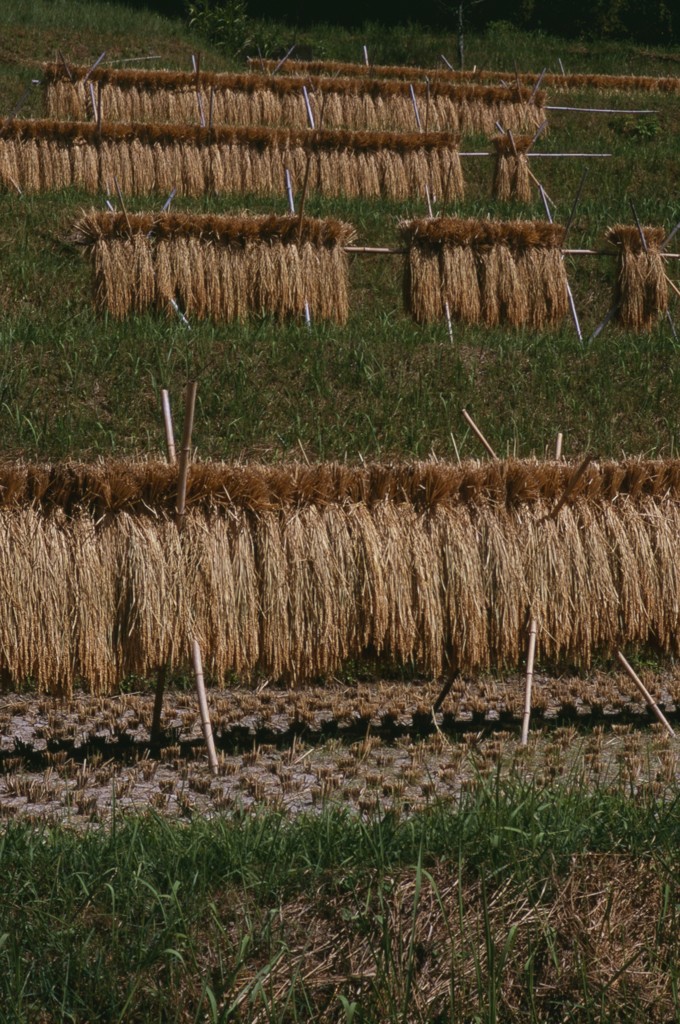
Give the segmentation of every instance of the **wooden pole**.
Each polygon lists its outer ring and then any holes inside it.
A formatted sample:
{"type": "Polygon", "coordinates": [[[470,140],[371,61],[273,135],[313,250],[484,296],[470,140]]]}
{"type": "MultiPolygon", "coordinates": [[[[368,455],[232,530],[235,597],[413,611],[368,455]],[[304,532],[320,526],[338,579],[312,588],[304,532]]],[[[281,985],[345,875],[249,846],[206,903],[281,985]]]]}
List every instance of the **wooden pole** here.
{"type": "Polygon", "coordinates": [[[312,110],[308,92],[307,87],[303,84],[303,95],[307,113],[308,121],[310,129],[314,130],[316,126],[312,110]]]}
{"type": "Polygon", "coordinates": [[[58,56],[63,65],[70,80],[71,84],[75,84],[75,79],[73,74],[61,50],[57,50],[58,56]]]}
{"type": "MultiPolygon", "coordinates": [[[[583,341],[582,331],[570,285],[567,279],[566,284],[567,295],[571,313],[578,337],[581,342],[583,341]]],[[[553,220],[548,204],[548,196],[540,182],[538,186],[548,220],[551,225],[553,220]]],[[[563,257],[562,253],[562,262],[564,262],[563,257]]]]}
{"type": "Polygon", "coordinates": [[[94,63],[89,69],[84,78],[82,84],[85,85],[93,72],[99,65],[106,55],[106,51],[103,51],[94,63]]]}
{"type": "Polygon", "coordinates": [[[562,454],[562,448],[563,436],[562,432],[558,432],[556,440],[555,453],[555,460],[560,462],[562,454]]]}
{"type": "Polygon", "coordinates": [[[537,629],[536,619],[532,619],[531,622],[528,648],[525,693],[525,699],[521,739],[521,745],[526,746],[528,741],[528,737],[531,709],[531,704],[537,629]]]}
{"type": "MultiPolygon", "coordinates": [[[[163,663],[158,670],[157,675],[155,695],[150,734],[150,743],[153,748],[160,743],[162,712],[167,673],[167,665],[163,663]]],[[[163,389],[161,393],[162,407],[166,441],[167,460],[170,465],[176,464],[176,456],[173,426],[168,389],[163,389]]]]}
{"type": "Polygon", "coordinates": [[[299,245],[300,247],[303,227],[303,218],[305,202],[307,194],[309,179],[311,159],[311,152],[309,152],[307,157],[303,187],[300,199],[298,219],[297,240],[298,247],[299,245]]]}
{"type": "Polygon", "coordinates": [[[617,651],[616,656],[619,662],[635,684],[656,717],[659,721],[666,729],[672,737],[675,737],[675,732],[647,689],[624,656],[621,651],[617,651]]]}
{"type": "Polygon", "coordinates": [[[409,88],[417,126],[418,130],[423,131],[416,97],[413,85],[410,84],[409,88]]]}
{"type": "Polygon", "coordinates": [[[197,386],[197,381],[191,381],[187,388],[182,443],[179,460],[178,484],[175,517],[177,526],[181,529],[185,513],[186,497],[186,489],[191,449],[191,438],[193,427],[197,386]]]}
{"type": "Polygon", "coordinates": [[[462,409],[462,416],[468,424],[477,438],[486,450],[490,456],[494,459],[498,458],[495,452],[480,430],[479,429],[466,409],[462,409]]]}
{"type": "Polygon", "coordinates": [[[570,495],[585,472],[588,466],[593,460],[593,454],[588,454],[579,466],[567,485],[563,494],[558,503],[551,512],[544,518],[548,519],[550,518],[555,519],[570,495]]]}
{"type": "Polygon", "coordinates": [[[293,44],[284,56],[278,63],[272,71],[272,75],[275,75],[285,62],[290,57],[294,50],[297,44],[293,44]]]}
{"type": "Polygon", "coordinates": [[[289,169],[286,167],[284,171],[284,177],[285,187],[287,195],[289,207],[289,212],[293,215],[295,212],[295,207],[293,194],[291,177],[289,169]]]}
{"type": "Polygon", "coordinates": [[[120,187],[116,176],[114,176],[114,183],[116,190],[126,221],[128,229],[132,236],[132,228],[128,213],[125,205],[120,187]]]}
{"type": "Polygon", "coordinates": [[[201,720],[204,737],[208,753],[209,769],[214,776],[218,773],[218,762],[210,720],[204,681],[200,648],[198,643],[194,638],[191,642],[192,654],[192,660],[198,697],[201,720]]]}

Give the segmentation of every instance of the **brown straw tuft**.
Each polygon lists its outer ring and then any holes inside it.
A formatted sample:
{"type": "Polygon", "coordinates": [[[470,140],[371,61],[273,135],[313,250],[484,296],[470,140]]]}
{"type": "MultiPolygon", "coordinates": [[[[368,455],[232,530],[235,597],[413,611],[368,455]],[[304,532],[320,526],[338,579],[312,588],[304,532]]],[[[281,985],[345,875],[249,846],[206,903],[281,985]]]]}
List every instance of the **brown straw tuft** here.
{"type": "MultiPolygon", "coordinates": [[[[456,83],[510,82],[516,83],[517,79],[532,88],[539,77],[536,73],[522,73],[476,68],[472,70],[458,70],[404,66],[370,65],[329,61],[298,61],[288,59],[284,65],[286,76],[319,76],[370,77],[411,81],[423,81],[426,76],[430,81],[456,83]]],[[[541,83],[544,87],[561,91],[592,89],[604,92],[643,92],[673,94],[680,92],[680,77],[662,77],[622,75],[576,74],[548,74],[541,75],[541,83]]],[[[250,65],[270,73],[277,66],[277,61],[249,57],[250,65]]]]}
{"type": "Polygon", "coordinates": [[[615,225],[606,232],[607,240],[617,247],[619,258],[615,297],[615,302],[618,306],[618,319],[623,326],[635,330],[650,330],[668,308],[668,287],[660,245],[665,237],[664,229],[656,227],[642,227],[647,249],[643,245],[638,226],[615,225]]]}
{"type": "Polygon", "coordinates": [[[406,307],[419,323],[443,318],[446,302],[451,316],[466,323],[506,324],[542,328],[559,324],[568,311],[567,281],[560,248],[564,234],[563,227],[542,222],[520,221],[504,222],[449,218],[403,221],[400,228],[408,249],[404,282],[406,307]]]}
{"type": "Polygon", "coordinates": [[[163,122],[196,125],[212,109],[212,126],[231,125],[307,128],[308,114],[301,87],[306,85],[315,120],[328,128],[380,131],[411,131],[416,124],[411,87],[420,106],[428,105],[428,124],[432,130],[453,130],[465,135],[478,133],[491,134],[498,119],[513,131],[525,131],[543,121],[545,95],[528,87],[453,83],[436,77],[427,87],[421,77],[410,81],[374,79],[356,75],[345,78],[306,75],[303,82],[296,76],[202,72],[198,75],[184,72],[98,68],[91,72],[85,67],[69,68],[73,81],[62,64],[47,64],[44,69],[46,108],[50,117],[85,119],[91,114],[88,86],[83,84],[85,76],[101,90],[103,117],[107,122],[163,122]]]}
{"type": "Polygon", "coordinates": [[[354,227],[341,221],[268,215],[239,217],[175,214],[125,214],[91,211],[80,218],[72,229],[71,240],[86,249],[95,267],[95,304],[118,319],[153,307],[166,311],[175,300],[188,315],[225,321],[242,319],[250,313],[263,311],[280,318],[303,315],[306,303],[313,318],[346,322],[348,315],[348,261],[343,247],[355,238],[354,227]]]}
{"type": "Polygon", "coordinates": [[[494,139],[496,154],[493,185],[493,195],[497,198],[503,200],[515,199],[520,202],[529,202],[531,198],[531,182],[528,161],[526,155],[533,141],[533,136],[518,136],[511,139],[505,135],[494,139]]]}
{"type": "Polygon", "coordinates": [[[267,128],[200,128],[161,124],[105,124],[100,131],[94,123],[16,120],[0,124],[0,186],[14,190],[16,182],[24,191],[52,190],[76,185],[90,192],[114,191],[114,178],[124,193],[142,194],[175,189],[181,194],[195,196],[212,193],[280,193],[286,167],[297,183],[303,181],[309,163],[309,188],[329,196],[406,198],[421,195],[424,180],[440,195],[448,182],[449,198],[461,198],[463,187],[457,136],[449,132],[408,133],[292,130],[267,128]]]}

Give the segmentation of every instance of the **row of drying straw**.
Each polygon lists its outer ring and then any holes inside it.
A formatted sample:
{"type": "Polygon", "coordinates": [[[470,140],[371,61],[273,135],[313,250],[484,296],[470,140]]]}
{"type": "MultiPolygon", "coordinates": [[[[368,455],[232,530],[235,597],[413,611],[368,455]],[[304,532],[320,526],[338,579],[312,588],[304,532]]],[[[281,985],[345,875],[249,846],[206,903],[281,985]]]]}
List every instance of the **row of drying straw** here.
{"type": "MultiPolygon", "coordinates": [[[[289,58],[282,67],[287,76],[354,76],[362,78],[372,77],[390,80],[423,81],[427,78],[434,83],[468,83],[503,82],[515,85],[519,82],[531,88],[539,81],[543,87],[561,91],[592,89],[604,92],[633,92],[637,91],[666,94],[680,93],[680,77],[588,74],[539,74],[496,71],[486,69],[456,70],[439,67],[430,69],[400,65],[372,65],[326,61],[299,61],[289,58]]],[[[258,58],[249,58],[250,66],[270,74],[280,62],[258,58]]]]}
{"type": "MultiPolygon", "coordinates": [[[[190,315],[228,321],[263,312],[282,318],[310,313],[317,318],[346,322],[349,313],[347,256],[344,247],[355,237],[352,226],[336,221],[282,217],[122,214],[92,211],[80,218],[73,228],[72,240],[89,252],[95,270],[95,300],[98,308],[120,318],[152,308],[167,310],[177,302],[190,315]]],[[[403,222],[400,227],[407,246],[404,288],[407,310],[421,323],[448,317],[467,323],[504,324],[542,329],[560,324],[568,310],[568,286],[562,251],[564,228],[543,222],[438,218],[403,222]]],[[[617,225],[608,231],[608,239],[619,248],[616,300],[620,322],[633,329],[649,328],[668,307],[668,286],[660,247],[664,234],[662,229],[644,228],[645,250],[637,227],[617,225]]]]}
{"type": "Polygon", "coordinates": [[[189,74],[181,72],[97,69],[90,74],[86,67],[66,68],[62,65],[46,65],[44,72],[46,109],[49,117],[83,119],[94,114],[112,122],[161,122],[189,124],[308,127],[309,110],[318,126],[356,130],[413,131],[420,116],[426,130],[445,130],[465,134],[493,134],[498,120],[511,130],[519,132],[535,128],[544,120],[544,95],[525,87],[462,86],[436,82],[432,84],[380,81],[357,78],[340,79],[318,78],[305,80],[306,98],[299,78],[240,74],[189,74]]]}
{"type": "Polygon", "coordinates": [[[76,222],[72,239],[89,250],[94,267],[96,305],[119,319],[152,308],[169,311],[177,301],[188,316],[224,321],[242,320],[250,314],[265,312],[280,318],[310,314],[315,318],[345,323],[349,313],[347,256],[343,247],[355,237],[352,226],[341,222],[287,217],[194,217],[183,215],[121,215],[93,211],[76,222]]]}
{"type": "MultiPolygon", "coordinates": [[[[514,511],[539,504],[554,508],[565,495],[567,506],[579,501],[598,506],[631,502],[680,502],[680,459],[628,459],[587,463],[577,476],[568,462],[510,459],[485,461],[469,460],[452,463],[438,460],[350,464],[346,462],[292,462],[269,464],[250,462],[192,462],[188,473],[186,499],[191,510],[209,515],[240,511],[256,514],[297,509],[310,505],[365,505],[370,508],[385,502],[410,505],[420,513],[432,513],[441,507],[477,509],[491,505],[514,511]]],[[[69,516],[86,513],[99,521],[123,511],[133,515],[169,515],[174,511],[177,494],[177,468],[167,462],[126,458],[94,462],[68,462],[46,463],[0,462],[0,511],[13,510],[29,505],[47,515],[69,516]]]]}
{"type": "Polygon", "coordinates": [[[298,182],[308,177],[308,188],[329,196],[408,198],[422,195],[425,182],[433,193],[455,198],[463,194],[463,181],[456,137],[446,133],[413,133],[407,135],[244,128],[212,130],[188,127],[140,125],[121,126],[49,121],[14,121],[0,126],[0,184],[30,192],[76,186],[91,192],[113,191],[116,180],[122,192],[141,194],[157,191],[199,196],[207,192],[230,193],[281,194],[286,168],[298,182]]]}
{"type": "MultiPolygon", "coordinates": [[[[568,311],[568,284],[561,248],[565,232],[561,226],[529,221],[500,222],[446,218],[405,221],[400,227],[409,251],[405,289],[406,307],[419,322],[437,321],[447,315],[467,323],[526,325],[539,329],[559,324],[568,311]]],[[[615,305],[620,324],[634,330],[649,329],[668,310],[669,288],[661,247],[666,233],[660,228],[614,225],[606,234],[618,252],[615,305]]]]}
{"type": "Polygon", "coordinates": [[[439,504],[425,511],[407,501],[310,503],[273,510],[247,511],[237,505],[212,512],[190,510],[181,534],[167,514],[113,512],[98,520],[87,512],[44,512],[30,505],[0,511],[0,675],[17,687],[30,675],[42,690],[64,695],[81,678],[95,692],[110,692],[130,673],[144,677],[164,665],[181,665],[190,638],[197,638],[206,654],[206,666],[217,683],[261,674],[298,683],[336,672],[347,659],[379,656],[416,665],[433,677],[456,669],[469,674],[492,666],[516,667],[524,656],[530,619],[541,621],[540,656],[556,664],[589,666],[593,658],[629,644],[648,644],[665,652],[680,653],[680,574],[677,557],[680,508],[676,499],[619,496],[616,502],[575,497],[552,518],[554,504],[542,500],[506,505],[495,502],[439,504]]]}

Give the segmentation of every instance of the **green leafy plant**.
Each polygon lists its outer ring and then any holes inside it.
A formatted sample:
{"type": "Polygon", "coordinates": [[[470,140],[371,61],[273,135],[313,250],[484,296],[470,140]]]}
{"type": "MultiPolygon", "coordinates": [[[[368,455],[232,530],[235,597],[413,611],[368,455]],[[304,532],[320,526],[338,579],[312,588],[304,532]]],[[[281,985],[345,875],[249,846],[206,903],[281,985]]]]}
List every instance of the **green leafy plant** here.
{"type": "Polygon", "coordinates": [[[245,48],[250,43],[250,21],[245,0],[187,0],[186,6],[190,27],[200,32],[217,48],[227,53],[236,54],[245,48]]]}

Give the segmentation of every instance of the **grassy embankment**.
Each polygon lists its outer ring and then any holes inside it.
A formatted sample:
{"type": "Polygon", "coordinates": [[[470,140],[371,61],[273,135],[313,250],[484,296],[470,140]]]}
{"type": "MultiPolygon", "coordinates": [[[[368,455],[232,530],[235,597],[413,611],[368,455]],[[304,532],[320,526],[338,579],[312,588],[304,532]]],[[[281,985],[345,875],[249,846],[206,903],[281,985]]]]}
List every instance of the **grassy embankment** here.
{"type": "Polygon", "coordinates": [[[0,1020],[7,1021],[314,1021],[669,1021],[678,1015],[678,797],[659,802],[654,786],[634,792],[585,789],[577,780],[523,782],[518,776],[480,779],[461,795],[459,806],[441,805],[404,820],[390,813],[367,820],[331,807],[319,815],[289,820],[275,814],[201,820],[175,826],[157,817],[117,820],[110,829],[85,833],[10,823],[0,837],[0,1020]]]}
{"type": "MultiPolygon", "coordinates": [[[[347,326],[279,324],[264,316],[233,327],[196,322],[188,332],[178,321],[147,315],[120,324],[96,317],[90,305],[90,268],[64,240],[76,213],[94,202],[85,194],[67,191],[53,195],[0,195],[0,415],[6,455],[52,458],[157,451],[162,442],[158,411],[160,387],[168,386],[177,404],[187,378],[200,380],[195,438],[200,456],[230,458],[244,454],[272,459],[300,453],[300,443],[310,458],[453,455],[452,432],[462,454],[479,454],[459,417],[462,405],[472,409],[499,452],[542,453],[559,429],[565,433],[565,452],[574,456],[589,446],[604,455],[641,452],[668,453],[677,449],[676,411],[680,394],[680,352],[667,322],[644,336],[609,327],[591,345],[580,346],[569,320],[556,333],[456,327],[453,345],[443,325],[417,327],[402,311],[400,257],[351,257],[351,317],[347,326]]],[[[608,96],[591,92],[567,97],[573,105],[653,106],[660,112],[652,119],[553,113],[546,149],[613,153],[611,160],[592,161],[581,207],[568,242],[577,247],[599,242],[608,224],[633,221],[628,199],[633,199],[643,222],[671,226],[680,215],[672,184],[678,149],[678,101],[672,97],[608,96]]],[[[0,13],[6,42],[0,54],[0,107],[10,111],[32,72],[17,60],[52,58],[58,47],[74,61],[90,62],[105,48],[111,59],[158,52],[169,65],[188,67],[190,50],[203,49],[203,67],[222,68],[234,63],[207,49],[181,25],[113,6],[14,2],[0,13]]],[[[657,55],[622,44],[601,48],[498,30],[486,37],[467,40],[469,63],[538,70],[560,57],[569,70],[627,71],[663,74],[673,70],[674,54],[657,55]]],[[[394,243],[399,219],[426,212],[424,202],[397,203],[322,199],[309,196],[309,215],[335,214],[356,224],[361,243],[394,243]]],[[[587,337],[610,307],[615,261],[594,256],[568,260],[573,290],[587,337]]],[[[538,198],[528,208],[491,200],[491,160],[467,160],[464,166],[468,194],[455,212],[473,217],[545,216],[538,198]]],[[[364,34],[374,61],[410,58],[433,64],[439,52],[452,52],[452,39],[397,31],[381,35],[369,26],[364,34]]],[[[557,206],[557,219],[566,219],[583,166],[579,160],[534,162],[557,206]]],[[[286,210],[283,194],[271,200],[242,196],[175,201],[175,210],[286,210]]],[[[318,55],[352,58],[360,44],[348,34],[318,30],[309,34],[318,55]]],[[[129,199],[130,209],[159,208],[165,197],[129,199]]],[[[23,112],[38,115],[41,101],[36,88],[23,112]]],[[[270,26],[258,30],[269,39],[289,35],[270,26]]]]}

